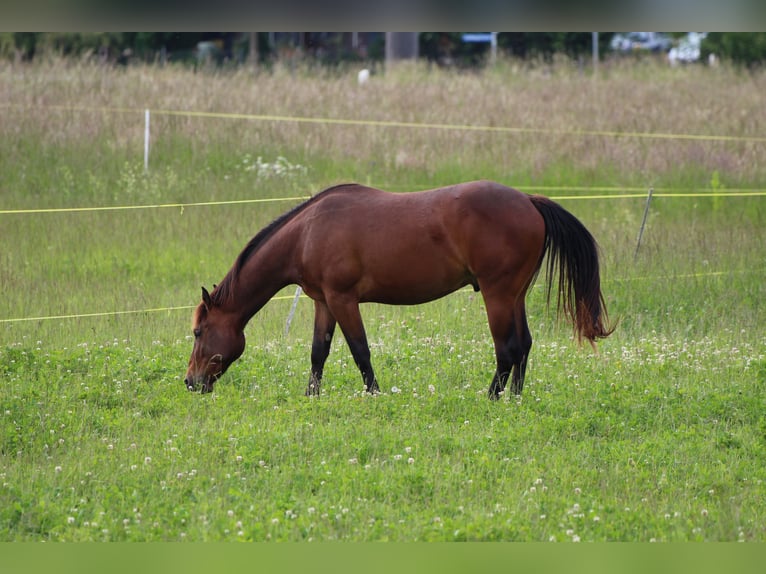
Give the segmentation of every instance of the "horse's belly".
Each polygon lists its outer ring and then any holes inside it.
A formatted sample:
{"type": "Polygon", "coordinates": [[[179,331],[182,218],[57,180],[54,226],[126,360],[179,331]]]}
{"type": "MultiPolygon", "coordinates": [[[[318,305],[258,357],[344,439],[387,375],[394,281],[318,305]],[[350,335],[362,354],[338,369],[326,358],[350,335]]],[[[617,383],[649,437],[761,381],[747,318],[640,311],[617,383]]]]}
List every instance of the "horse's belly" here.
{"type": "Polygon", "coordinates": [[[405,305],[419,304],[435,300],[474,282],[470,273],[463,269],[450,269],[443,266],[420,265],[409,267],[403,266],[391,270],[387,273],[370,273],[363,276],[357,285],[357,291],[360,302],[374,302],[386,304],[405,305]]]}
{"type": "Polygon", "coordinates": [[[432,290],[419,289],[413,290],[409,289],[395,290],[371,290],[365,293],[360,293],[359,302],[371,302],[392,305],[415,305],[430,302],[445,296],[453,292],[468,283],[446,289],[432,290]]]}

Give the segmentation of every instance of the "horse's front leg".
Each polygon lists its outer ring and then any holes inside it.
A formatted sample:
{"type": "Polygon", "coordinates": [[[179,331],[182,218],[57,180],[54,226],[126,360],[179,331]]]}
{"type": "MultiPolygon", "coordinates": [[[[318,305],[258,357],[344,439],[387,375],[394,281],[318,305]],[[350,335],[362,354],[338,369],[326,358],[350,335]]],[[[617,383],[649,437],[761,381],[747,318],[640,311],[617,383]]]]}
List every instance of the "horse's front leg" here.
{"type": "Polygon", "coordinates": [[[332,314],[337,320],[349,346],[352,356],[362,376],[367,392],[371,394],[379,394],[379,387],[371,364],[369,347],[357,300],[336,297],[328,299],[328,305],[332,314]]]}
{"type": "Polygon", "coordinates": [[[313,337],[311,355],[311,373],[306,391],[306,396],[319,395],[324,366],[330,351],[332,339],[336,325],[336,320],[325,303],[320,301],[315,301],[315,316],[313,337]]]}

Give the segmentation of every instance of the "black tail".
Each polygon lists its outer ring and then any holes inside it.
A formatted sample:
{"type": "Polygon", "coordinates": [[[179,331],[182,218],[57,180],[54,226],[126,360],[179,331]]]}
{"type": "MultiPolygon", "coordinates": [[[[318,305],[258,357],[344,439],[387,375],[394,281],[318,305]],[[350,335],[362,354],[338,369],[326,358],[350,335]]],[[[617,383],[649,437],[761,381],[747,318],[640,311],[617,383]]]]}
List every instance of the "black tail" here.
{"type": "Polygon", "coordinates": [[[547,272],[548,291],[547,296],[549,304],[553,284],[554,274],[558,273],[559,280],[557,306],[573,323],[579,339],[586,338],[592,343],[597,339],[609,336],[615,328],[606,326],[608,319],[600,284],[599,257],[598,246],[592,235],[578,219],[555,202],[543,196],[531,195],[530,199],[544,219],[546,231],[545,240],[541,261],[548,253],[547,272]]]}

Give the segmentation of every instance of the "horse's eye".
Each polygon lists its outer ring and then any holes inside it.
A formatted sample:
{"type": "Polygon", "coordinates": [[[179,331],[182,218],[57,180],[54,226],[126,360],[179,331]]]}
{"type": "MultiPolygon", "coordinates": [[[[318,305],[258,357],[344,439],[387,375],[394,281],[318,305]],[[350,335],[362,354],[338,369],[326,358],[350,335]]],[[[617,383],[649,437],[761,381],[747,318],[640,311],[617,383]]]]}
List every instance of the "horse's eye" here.
{"type": "Polygon", "coordinates": [[[194,336],[195,338],[199,338],[201,335],[201,331],[199,328],[195,328],[193,331],[194,336]]]}

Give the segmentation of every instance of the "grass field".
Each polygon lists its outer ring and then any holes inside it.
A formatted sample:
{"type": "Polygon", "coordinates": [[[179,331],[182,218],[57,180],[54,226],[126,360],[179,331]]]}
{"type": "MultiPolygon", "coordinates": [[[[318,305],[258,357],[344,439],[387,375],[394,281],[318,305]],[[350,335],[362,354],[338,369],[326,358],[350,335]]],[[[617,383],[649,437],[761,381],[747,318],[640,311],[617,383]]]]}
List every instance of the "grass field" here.
{"type": "Polygon", "coordinates": [[[766,541],[766,286],[766,204],[763,196],[740,197],[735,190],[762,190],[766,175],[765,75],[728,69],[603,66],[597,79],[566,65],[529,67],[508,61],[476,74],[403,66],[357,87],[355,70],[276,69],[273,73],[195,73],[175,67],[115,69],[53,60],[31,66],[0,66],[0,210],[71,208],[268,199],[274,202],[106,211],[0,214],[0,541],[418,540],[599,541],[766,541]],[[605,300],[618,328],[596,354],[572,341],[571,328],[546,307],[542,280],[528,298],[534,342],[524,394],[490,403],[485,396],[495,365],[482,299],[468,289],[422,307],[363,307],[382,395],[367,396],[342,336],[333,343],[321,399],[305,399],[313,311],[309,300],[300,300],[288,335],[284,331],[293,289],[265,307],[247,327],[248,349],[208,397],[187,393],[182,381],[191,348],[190,317],[201,288],[219,281],[249,238],[280,213],[326,186],[352,180],[402,192],[484,177],[556,198],[583,221],[601,243],[605,300]],[[526,128],[519,132],[261,121],[163,114],[165,110],[526,128]],[[150,172],[143,171],[143,108],[153,109],[150,172]],[[656,189],[640,249],[634,258],[645,192],[656,189]],[[727,139],[645,137],[651,133],[731,137],[727,139]],[[19,321],[15,319],[98,313],[105,316],[19,321]],[[601,135],[592,132],[639,133],[638,138],[601,135]],[[704,194],[667,198],[662,192],[704,194]],[[627,197],[583,199],[596,194],[627,197]]]}

